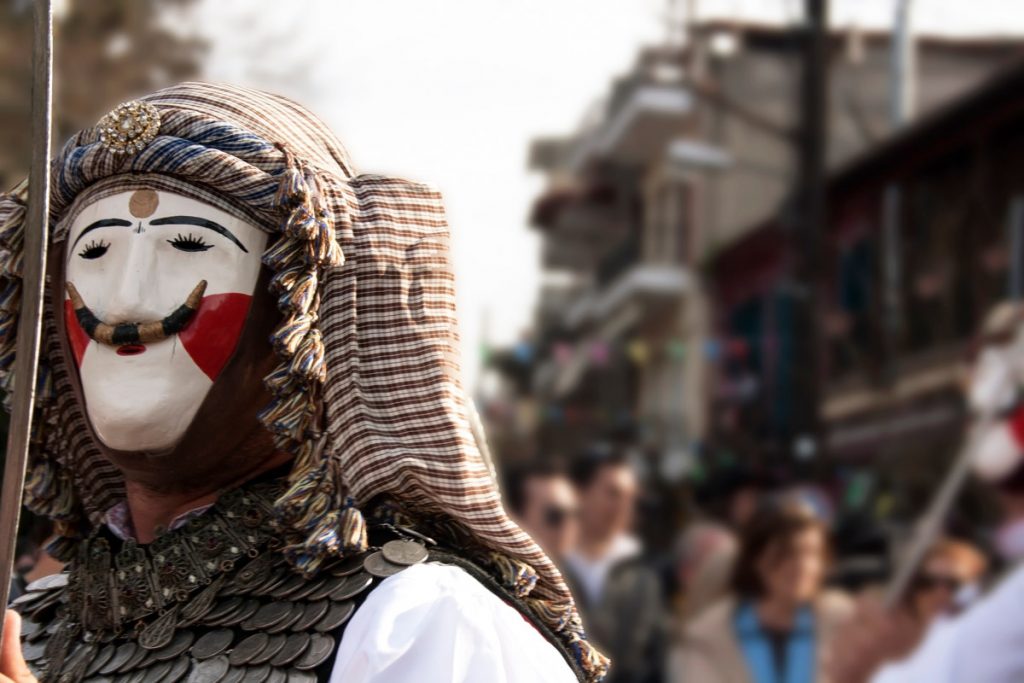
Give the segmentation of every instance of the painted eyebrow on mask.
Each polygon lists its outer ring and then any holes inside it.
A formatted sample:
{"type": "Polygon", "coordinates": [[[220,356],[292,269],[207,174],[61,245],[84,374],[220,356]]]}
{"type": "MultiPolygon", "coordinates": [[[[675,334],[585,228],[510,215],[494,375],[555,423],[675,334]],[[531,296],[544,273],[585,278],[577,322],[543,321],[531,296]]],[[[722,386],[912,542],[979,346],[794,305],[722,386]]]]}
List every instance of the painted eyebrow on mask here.
{"type": "Polygon", "coordinates": [[[121,219],[115,219],[111,218],[98,220],[90,224],[76,237],[75,241],[72,245],[72,248],[88,233],[99,228],[117,226],[118,227],[130,227],[134,224],[129,221],[121,219]]]}
{"type": "Polygon", "coordinates": [[[211,230],[230,240],[244,252],[248,253],[247,248],[239,241],[237,237],[224,227],[213,221],[204,218],[191,216],[172,216],[157,219],[150,221],[149,224],[154,226],[173,225],[190,225],[211,230]]]}

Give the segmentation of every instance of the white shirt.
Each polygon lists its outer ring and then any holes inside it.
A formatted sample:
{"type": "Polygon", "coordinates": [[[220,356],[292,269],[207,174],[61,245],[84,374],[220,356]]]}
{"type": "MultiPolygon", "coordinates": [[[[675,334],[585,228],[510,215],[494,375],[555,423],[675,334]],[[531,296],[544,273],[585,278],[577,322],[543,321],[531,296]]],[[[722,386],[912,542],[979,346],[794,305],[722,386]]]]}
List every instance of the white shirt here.
{"type": "Polygon", "coordinates": [[[428,563],[413,566],[383,581],[368,597],[352,618],[343,635],[330,679],[331,683],[572,683],[578,680],[560,653],[523,616],[460,568],[428,563]]]}
{"type": "Polygon", "coordinates": [[[961,616],[930,629],[924,641],[910,658],[881,671],[871,683],[1019,683],[1024,680],[1024,566],[1019,566],[988,595],[961,616]]]}
{"type": "Polygon", "coordinates": [[[628,535],[621,535],[612,542],[604,556],[595,559],[589,558],[577,552],[571,552],[566,556],[565,561],[584,594],[589,604],[594,605],[600,603],[606,581],[612,567],[621,561],[639,554],[641,550],[641,545],[637,539],[628,535]]]}

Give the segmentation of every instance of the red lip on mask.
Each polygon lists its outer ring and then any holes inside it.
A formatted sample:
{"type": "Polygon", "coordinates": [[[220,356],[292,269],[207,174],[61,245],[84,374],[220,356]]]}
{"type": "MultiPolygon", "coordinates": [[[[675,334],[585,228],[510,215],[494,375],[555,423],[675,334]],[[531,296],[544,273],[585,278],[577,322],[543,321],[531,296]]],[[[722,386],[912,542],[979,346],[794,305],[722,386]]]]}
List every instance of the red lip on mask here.
{"type": "Polygon", "coordinates": [[[125,344],[117,348],[117,354],[123,356],[132,356],[141,354],[145,352],[147,348],[142,344],[125,344]]]}
{"type": "MultiPolygon", "coordinates": [[[[204,297],[194,317],[179,334],[178,338],[185,350],[201,370],[212,380],[216,379],[236,349],[252,300],[252,295],[238,293],[225,293],[204,297]]],[[[70,345],[77,365],[81,366],[83,357],[91,340],[79,324],[70,300],[65,300],[65,322],[70,345]]],[[[139,344],[120,346],[116,352],[120,355],[137,355],[146,351],[146,346],[139,344]]]]}

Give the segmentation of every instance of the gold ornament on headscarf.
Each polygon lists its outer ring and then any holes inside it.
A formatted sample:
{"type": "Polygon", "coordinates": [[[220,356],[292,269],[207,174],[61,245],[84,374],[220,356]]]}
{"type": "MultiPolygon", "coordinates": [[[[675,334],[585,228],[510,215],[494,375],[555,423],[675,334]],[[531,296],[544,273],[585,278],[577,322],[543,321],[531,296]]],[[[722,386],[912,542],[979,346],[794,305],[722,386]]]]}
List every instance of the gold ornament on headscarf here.
{"type": "Polygon", "coordinates": [[[131,153],[140,151],[155,138],[160,126],[160,114],[154,106],[146,102],[137,101],[123,103],[102,118],[97,125],[100,131],[100,141],[105,148],[115,153],[131,153]]]}

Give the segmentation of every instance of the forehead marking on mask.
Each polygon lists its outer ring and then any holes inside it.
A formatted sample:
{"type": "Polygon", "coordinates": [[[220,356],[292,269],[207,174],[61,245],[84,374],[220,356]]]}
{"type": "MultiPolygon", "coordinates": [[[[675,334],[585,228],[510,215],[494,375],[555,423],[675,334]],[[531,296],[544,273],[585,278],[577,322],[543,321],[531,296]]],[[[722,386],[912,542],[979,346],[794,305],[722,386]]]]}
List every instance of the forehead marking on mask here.
{"type": "Polygon", "coordinates": [[[129,201],[129,209],[133,217],[138,218],[147,218],[155,212],[159,204],[159,196],[153,189],[141,189],[134,192],[129,201]]]}

